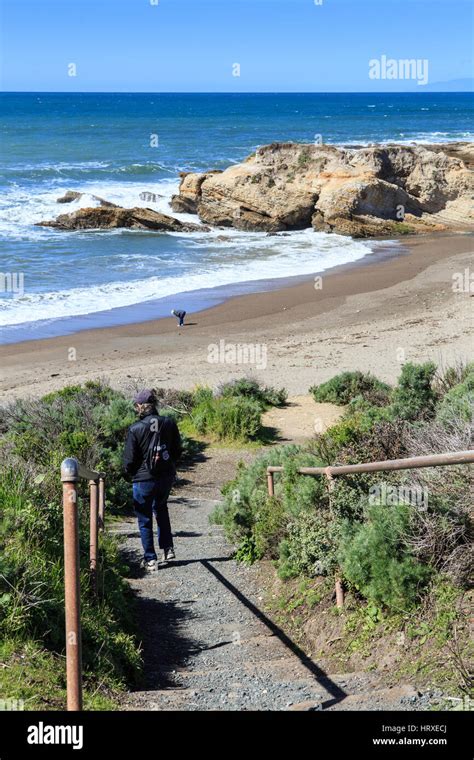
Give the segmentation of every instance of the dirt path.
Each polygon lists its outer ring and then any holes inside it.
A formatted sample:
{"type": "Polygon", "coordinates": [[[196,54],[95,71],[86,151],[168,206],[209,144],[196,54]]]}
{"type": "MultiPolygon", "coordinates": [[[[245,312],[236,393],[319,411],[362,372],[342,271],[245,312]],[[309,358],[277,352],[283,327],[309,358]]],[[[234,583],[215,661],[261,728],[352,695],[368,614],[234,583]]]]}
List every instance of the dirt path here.
{"type": "Polygon", "coordinates": [[[264,589],[260,588],[258,568],[242,566],[232,559],[232,548],[226,541],[220,528],[209,524],[209,515],[219,500],[219,485],[234,474],[236,461],[255,456],[233,450],[211,449],[193,471],[185,473],[170,505],[177,555],[175,562],[153,574],[143,575],[138,567],[141,556],[141,547],[134,519],[129,519],[113,530],[124,535],[124,547],[131,569],[130,584],[137,594],[139,623],[142,636],[146,678],[144,689],[129,694],[124,700],[123,710],[223,710],[406,709],[416,692],[410,687],[383,688],[375,674],[359,673],[327,675],[267,616],[263,608],[264,589]]]}
{"type": "Polygon", "coordinates": [[[329,403],[316,403],[310,394],[290,397],[285,407],[274,407],[268,410],[263,416],[263,424],[275,429],[281,443],[286,443],[290,442],[299,443],[313,437],[315,433],[321,433],[336,423],[343,414],[343,408],[329,403]]]}

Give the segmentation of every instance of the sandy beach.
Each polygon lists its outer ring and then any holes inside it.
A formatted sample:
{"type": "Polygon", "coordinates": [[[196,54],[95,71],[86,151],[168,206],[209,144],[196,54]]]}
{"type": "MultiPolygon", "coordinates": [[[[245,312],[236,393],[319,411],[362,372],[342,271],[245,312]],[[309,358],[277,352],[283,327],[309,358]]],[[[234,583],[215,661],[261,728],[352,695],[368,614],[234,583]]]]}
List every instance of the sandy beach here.
{"type": "Polygon", "coordinates": [[[178,329],[173,318],[102,329],[90,330],[67,336],[7,345],[0,347],[2,401],[27,395],[38,396],[66,385],[100,377],[106,378],[116,387],[127,388],[140,384],[187,389],[199,384],[214,384],[249,373],[264,383],[286,387],[291,395],[306,393],[310,385],[324,381],[338,372],[348,369],[370,370],[386,381],[395,381],[402,362],[432,360],[441,365],[472,357],[474,304],[464,270],[472,265],[473,237],[468,234],[444,234],[403,239],[404,253],[348,267],[339,267],[323,275],[319,288],[312,278],[304,283],[274,291],[234,297],[221,305],[189,316],[187,326],[178,329]],[[453,288],[453,275],[463,278],[464,288],[453,288]],[[255,361],[239,363],[238,345],[245,347],[239,358],[255,361]]]}

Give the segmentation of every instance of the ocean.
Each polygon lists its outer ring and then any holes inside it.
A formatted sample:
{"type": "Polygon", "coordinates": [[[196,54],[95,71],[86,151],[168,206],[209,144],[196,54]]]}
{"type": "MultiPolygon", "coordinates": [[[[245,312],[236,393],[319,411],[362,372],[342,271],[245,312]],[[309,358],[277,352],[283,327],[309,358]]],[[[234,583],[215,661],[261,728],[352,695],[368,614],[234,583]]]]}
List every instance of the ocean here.
{"type": "Polygon", "coordinates": [[[71,333],[80,329],[140,321],[168,314],[171,307],[193,311],[210,305],[236,293],[268,289],[289,278],[309,276],[338,265],[357,261],[374,252],[374,243],[309,230],[271,235],[230,230],[179,234],[127,230],[68,232],[36,227],[33,223],[97,203],[89,196],[96,195],[123,206],[146,206],[196,222],[196,217],[171,212],[168,200],[178,189],[180,171],[223,169],[242,160],[258,146],[275,141],[313,142],[319,134],[325,143],[340,145],[380,142],[440,142],[473,139],[472,120],[473,95],[468,93],[354,94],[118,94],[2,93],[0,99],[1,160],[0,167],[0,273],[13,275],[14,291],[8,285],[0,294],[0,339],[2,343],[71,333]],[[79,201],[62,206],[55,200],[69,189],[87,194],[79,201]],[[149,191],[159,196],[156,203],[139,200],[140,193],[149,191]]]}

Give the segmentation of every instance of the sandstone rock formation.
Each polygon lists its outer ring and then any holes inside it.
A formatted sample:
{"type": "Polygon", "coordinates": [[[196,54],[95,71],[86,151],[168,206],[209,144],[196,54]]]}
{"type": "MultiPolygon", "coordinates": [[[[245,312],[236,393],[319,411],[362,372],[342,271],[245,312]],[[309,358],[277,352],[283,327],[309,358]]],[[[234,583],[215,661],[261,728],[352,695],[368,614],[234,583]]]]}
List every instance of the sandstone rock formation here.
{"type": "Polygon", "coordinates": [[[174,211],[178,213],[190,213],[194,214],[198,213],[198,205],[200,197],[201,186],[205,179],[216,174],[223,173],[218,170],[213,170],[205,173],[194,173],[184,172],[180,173],[181,181],[178,195],[173,195],[171,199],[171,206],[174,211]]]}
{"type": "MultiPolygon", "coordinates": [[[[260,148],[240,164],[231,166],[223,172],[216,170],[197,173],[182,173],[179,193],[171,198],[171,207],[176,212],[197,214],[204,223],[220,227],[233,227],[244,230],[274,232],[307,228],[361,237],[368,237],[440,230],[452,227],[467,229],[474,225],[474,143],[455,143],[440,145],[394,145],[337,148],[329,145],[275,143],[260,148]]],[[[206,227],[184,222],[150,209],[137,208],[125,209],[97,197],[102,207],[81,209],[73,214],[59,216],[57,220],[39,224],[66,230],[122,227],[184,232],[205,231],[206,227]]],[[[79,199],[82,193],[69,191],[57,201],[64,204],[79,199]]],[[[139,197],[146,201],[157,201],[157,194],[143,191],[139,197]]]]}
{"type": "MultiPolygon", "coordinates": [[[[56,203],[70,203],[78,200],[83,197],[84,193],[69,190],[61,197],[57,198],[56,203]]],[[[100,206],[111,208],[116,208],[117,205],[98,196],[92,195],[91,197],[95,200],[99,202],[100,206]]]]}
{"type": "Polygon", "coordinates": [[[118,207],[112,208],[100,207],[83,208],[73,213],[59,215],[56,220],[39,222],[37,226],[51,227],[64,230],[105,229],[124,228],[174,232],[184,232],[207,231],[207,227],[198,224],[184,223],[175,218],[150,209],[137,207],[129,209],[118,207]]]}
{"type": "Polygon", "coordinates": [[[68,203],[72,202],[81,198],[83,194],[81,192],[68,190],[63,196],[57,198],[56,203],[68,203]]]}
{"type": "Polygon", "coordinates": [[[259,149],[243,163],[230,167],[222,173],[212,172],[183,174],[178,197],[174,196],[172,206],[175,211],[197,212],[203,221],[213,225],[271,232],[312,227],[317,230],[332,231],[360,237],[444,229],[451,225],[462,226],[474,223],[473,197],[474,175],[461,158],[472,155],[468,144],[461,144],[449,154],[441,150],[430,150],[420,145],[409,146],[393,145],[358,148],[338,148],[327,145],[307,145],[291,143],[275,143],[259,149]]]}

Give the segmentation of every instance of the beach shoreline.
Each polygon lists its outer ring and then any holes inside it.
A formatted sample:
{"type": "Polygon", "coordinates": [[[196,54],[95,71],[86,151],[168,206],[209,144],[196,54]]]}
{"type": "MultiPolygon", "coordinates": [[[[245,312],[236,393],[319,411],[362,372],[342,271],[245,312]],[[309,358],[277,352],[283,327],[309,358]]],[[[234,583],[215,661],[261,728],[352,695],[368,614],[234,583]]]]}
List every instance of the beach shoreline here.
{"type": "Polygon", "coordinates": [[[113,307],[105,310],[73,315],[45,320],[38,320],[10,325],[5,325],[0,328],[0,345],[16,344],[76,334],[82,332],[161,320],[169,316],[172,309],[181,308],[182,303],[189,314],[199,313],[223,304],[230,299],[248,294],[257,294],[285,289],[305,282],[312,281],[315,277],[352,269],[394,256],[402,255],[406,251],[403,239],[375,239],[366,242],[371,248],[359,258],[330,266],[324,266],[319,270],[292,275],[283,275],[252,280],[244,280],[222,285],[186,291],[179,290],[168,295],[135,303],[128,306],[113,307]]]}
{"type": "Polygon", "coordinates": [[[469,287],[459,292],[453,290],[453,275],[460,276],[472,264],[473,234],[439,233],[435,235],[402,238],[398,255],[368,256],[350,265],[342,265],[322,274],[321,287],[315,286],[314,276],[296,284],[264,291],[233,296],[218,305],[189,315],[187,327],[178,330],[174,317],[86,330],[68,335],[1,345],[1,400],[28,395],[38,396],[61,387],[103,377],[121,388],[142,384],[189,389],[199,383],[214,384],[250,373],[266,384],[286,386],[291,394],[306,393],[308,387],[346,369],[371,370],[385,380],[392,381],[398,376],[401,362],[432,359],[438,363],[468,359],[472,351],[472,328],[473,304],[469,287]],[[241,344],[265,347],[265,366],[229,363],[211,358],[210,346],[221,345],[225,346],[241,344]]]}

